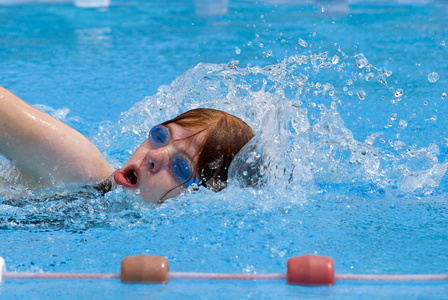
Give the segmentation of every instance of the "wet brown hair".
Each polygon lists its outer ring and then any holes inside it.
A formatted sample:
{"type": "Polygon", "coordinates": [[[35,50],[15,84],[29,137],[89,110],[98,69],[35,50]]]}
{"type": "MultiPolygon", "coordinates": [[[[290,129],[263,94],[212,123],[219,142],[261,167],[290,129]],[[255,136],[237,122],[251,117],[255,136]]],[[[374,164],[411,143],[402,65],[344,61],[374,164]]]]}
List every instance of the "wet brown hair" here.
{"type": "Polygon", "coordinates": [[[248,141],[252,139],[255,134],[251,128],[242,120],[225,112],[219,110],[204,108],[198,108],[186,112],[161,124],[163,125],[176,124],[188,130],[192,131],[192,135],[186,138],[192,138],[200,133],[205,133],[203,138],[200,142],[198,157],[198,162],[196,168],[196,177],[200,180],[200,184],[212,190],[217,191],[223,189],[226,185],[228,174],[228,169],[234,157],[248,141]]]}

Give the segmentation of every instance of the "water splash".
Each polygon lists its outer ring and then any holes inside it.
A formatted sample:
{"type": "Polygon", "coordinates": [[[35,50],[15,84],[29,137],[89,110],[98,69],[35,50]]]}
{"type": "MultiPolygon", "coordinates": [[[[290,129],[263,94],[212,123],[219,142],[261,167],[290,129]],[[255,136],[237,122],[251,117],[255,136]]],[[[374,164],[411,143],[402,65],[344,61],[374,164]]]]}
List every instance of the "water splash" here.
{"type": "MultiPolygon", "coordinates": [[[[120,167],[147,136],[149,128],[189,109],[207,107],[224,110],[241,118],[250,124],[258,135],[237,155],[231,166],[229,187],[218,194],[202,189],[197,192],[188,190],[179,198],[195,202],[199,199],[229,199],[235,204],[235,193],[242,195],[239,205],[262,205],[262,209],[272,209],[280,204],[305,202],[314,198],[339,197],[373,199],[388,197],[410,198],[437,192],[448,168],[448,162],[439,162],[440,150],[436,143],[423,148],[405,143],[397,133],[411,127],[410,121],[393,112],[388,113],[385,131],[374,127],[363,139],[346,125],[355,111],[353,107],[376,100],[376,90],[385,89],[393,100],[404,95],[402,89],[382,86],[392,74],[390,70],[375,67],[361,54],[350,56],[339,50],[337,55],[329,52],[297,54],[271,65],[240,67],[238,61],[222,64],[200,64],[187,71],[167,86],[161,86],[155,95],[143,99],[122,115],[118,122],[101,124],[99,132],[93,141],[116,167],[120,167]],[[395,140],[391,138],[387,128],[394,128],[395,140]],[[376,76],[379,81],[367,79],[376,76]]],[[[18,185],[12,185],[20,191],[21,203],[5,196],[8,187],[4,187],[0,227],[47,228],[53,226],[72,228],[138,226],[152,226],[153,210],[142,204],[137,197],[117,190],[103,197],[96,195],[74,194],[74,190],[57,191],[59,196],[50,196],[56,190],[30,191],[18,185]],[[70,199],[61,204],[61,195],[70,199]]],[[[375,112],[370,110],[370,115],[356,117],[370,124],[375,112]]],[[[13,172],[11,168],[2,168],[2,172],[13,172]]]]}
{"type": "MultiPolygon", "coordinates": [[[[232,179],[242,186],[249,184],[301,198],[314,194],[326,193],[337,188],[339,192],[351,195],[354,186],[373,197],[382,194],[431,193],[439,184],[447,169],[447,164],[438,162],[437,154],[423,147],[408,146],[401,139],[384,141],[385,133],[381,131],[374,131],[363,141],[357,139],[347,126],[340,112],[345,110],[354,93],[362,102],[370,98],[365,91],[351,92],[359,82],[347,68],[333,68],[336,59],[324,52],[295,55],[273,65],[239,67],[237,60],[227,64],[201,64],[183,74],[170,85],[162,87],[156,95],[148,97],[136,106],[143,109],[130,112],[133,129],[140,119],[143,125],[135,132],[139,135],[152,125],[185,110],[197,107],[211,107],[227,111],[244,119],[256,130],[257,136],[238,156],[231,168],[232,179]],[[146,107],[157,107],[157,114],[150,126],[146,107]],[[324,82],[336,73],[340,80],[324,82]]],[[[393,74],[389,69],[373,67],[361,53],[351,58],[346,55],[340,63],[349,66],[352,59],[369,74],[373,69],[384,81],[393,74]]],[[[390,127],[406,128],[409,121],[401,120],[394,125],[398,117],[396,113],[389,119],[390,127]]],[[[127,119],[126,115],[112,132],[118,132],[132,125],[122,123],[127,119]]],[[[391,89],[393,98],[403,97],[403,89],[391,89]]]]}

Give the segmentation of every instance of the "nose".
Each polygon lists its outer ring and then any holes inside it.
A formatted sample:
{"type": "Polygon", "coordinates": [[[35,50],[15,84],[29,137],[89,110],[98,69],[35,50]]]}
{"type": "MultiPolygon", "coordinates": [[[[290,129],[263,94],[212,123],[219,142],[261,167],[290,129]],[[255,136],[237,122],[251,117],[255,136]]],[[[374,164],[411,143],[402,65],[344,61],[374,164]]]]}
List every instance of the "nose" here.
{"type": "Polygon", "coordinates": [[[169,158],[170,158],[168,153],[164,147],[163,147],[156,149],[149,150],[144,161],[145,164],[146,162],[146,168],[148,172],[153,174],[158,172],[166,166],[167,166],[169,162],[169,158]]]}

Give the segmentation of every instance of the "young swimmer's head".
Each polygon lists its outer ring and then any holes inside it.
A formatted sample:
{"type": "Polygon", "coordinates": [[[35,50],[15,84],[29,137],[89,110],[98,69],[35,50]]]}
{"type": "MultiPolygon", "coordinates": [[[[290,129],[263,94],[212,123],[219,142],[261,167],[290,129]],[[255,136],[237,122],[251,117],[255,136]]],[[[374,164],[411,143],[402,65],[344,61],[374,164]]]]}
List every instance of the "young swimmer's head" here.
{"type": "Polygon", "coordinates": [[[201,108],[188,111],[151,129],[148,139],[142,143],[122,169],[116,172],[114,178],[117,183],[131,189],[135,189],[146,202],[156,203],[180,194],[185,187],[193,182],[216,191],[223,189],[226,185],[229,166],[233,158],[239,151],[254,135],[252,129],[244,122],[238,118],[219,110],[201,108]]]}

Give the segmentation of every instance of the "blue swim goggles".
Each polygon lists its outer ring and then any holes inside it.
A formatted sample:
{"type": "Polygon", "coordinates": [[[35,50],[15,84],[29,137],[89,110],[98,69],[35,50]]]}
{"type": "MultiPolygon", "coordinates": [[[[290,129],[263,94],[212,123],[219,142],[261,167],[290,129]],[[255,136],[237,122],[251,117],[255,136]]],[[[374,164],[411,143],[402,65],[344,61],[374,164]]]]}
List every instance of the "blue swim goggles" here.
{"type": "MultiPolygon", "coordinates": [[[[184,155],[179,153],[172,155],[170,149],[167,149],[171,156],[170,163],[170,170],[174,177],[185,185],[189,186],[194,183],[199,184],[199,180],[196,178],[194,178],[194,170],[192,165],[191,160],[184,155]]],[[[171,140],[171,136],[169,128],[163,125],[156,125],[150,130],[149,135],[149,140],[153,146],[157,148],[170,146],[171,140]]]]}

